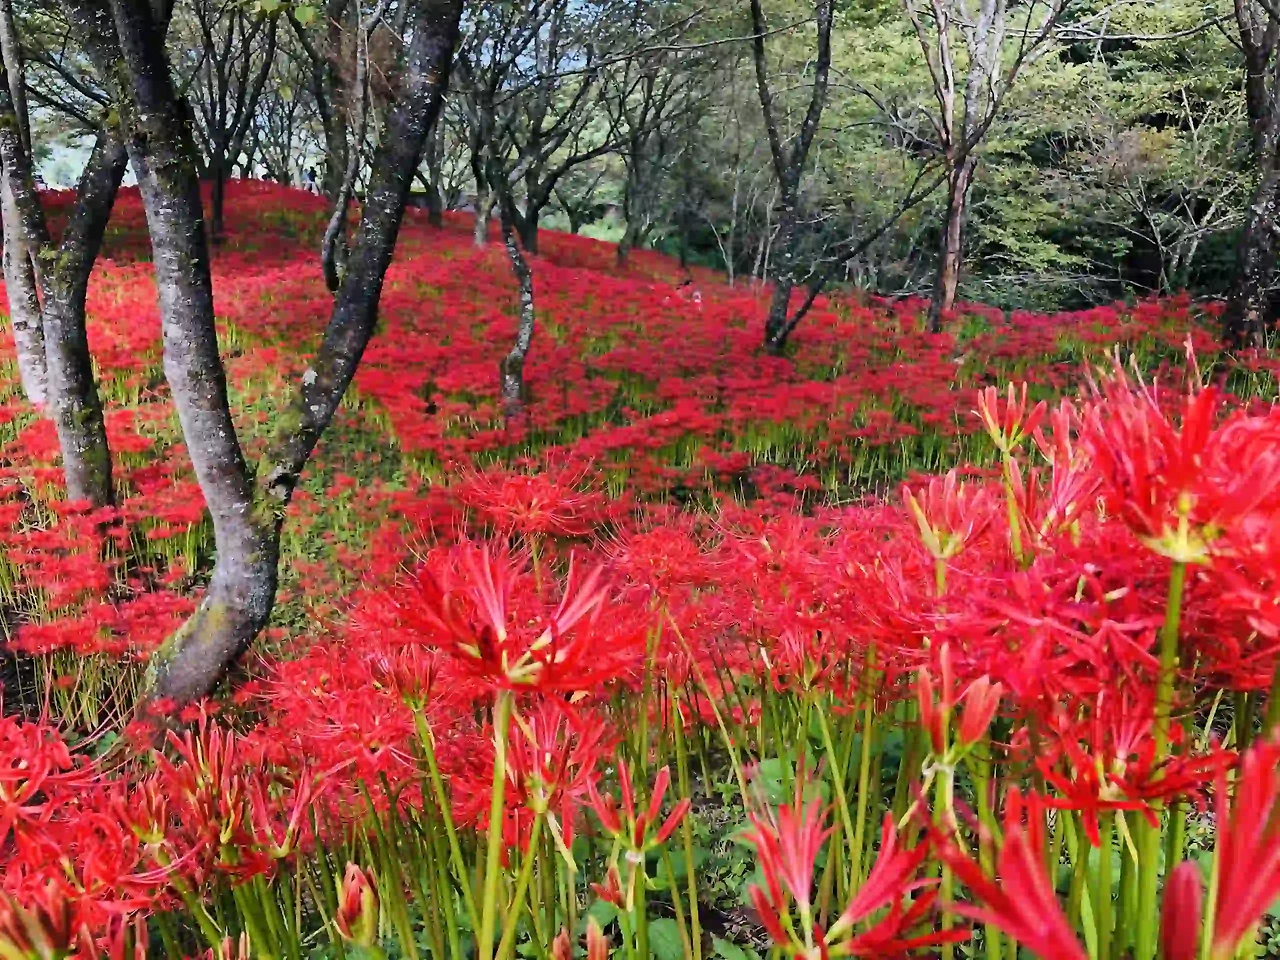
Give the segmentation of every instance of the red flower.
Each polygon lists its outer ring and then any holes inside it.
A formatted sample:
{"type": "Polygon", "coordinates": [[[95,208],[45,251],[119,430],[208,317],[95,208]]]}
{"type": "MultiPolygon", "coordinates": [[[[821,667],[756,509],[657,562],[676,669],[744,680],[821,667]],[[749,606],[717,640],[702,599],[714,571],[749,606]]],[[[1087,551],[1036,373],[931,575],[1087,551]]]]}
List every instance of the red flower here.
{"type": "Polygon", "coordinates": [[[796,796],[793,804],[782,804],[775,813],[768,810],[749,814],[752,829],[748,831],[745,838],[756,847],[758,860],[767,886],[767,896],[756,892],[761,889],[753,885],[751,894],[762,917],[778,918],[788,908],[783,893],[784,889],[796,903],[804,917],[808,918],[811,907],[812,880],[817,857],[833,828],[825,827],[826,813],[824,805],[817,797],[807,802],[802,795],[803,778],[797,778],[796,796]]]}
{"type": "Polygon", "coordinates": [[[513,689],[583,691],[628,674],[644,654],[645,624],[625,608],[613,607],[608,618],[602,616],[612,598],[602,582],[602,571],[598,568],[577,582],[572,562],[557,606],[551,607],[543,601],[535,576],[504,549],[465,543],[454,549],[434,554],[428,564],[398,596],[404,622],[426,642],[440,647],[464,673],[488,685],[513,689]]]}
{"type": "Polygon", "coordinates": [[[339,902],[334,918],[335,925],[343,938],[363,946],[370,946],[376,941],[378,925],[379,902],[374,884],[365,872],[355,863],[348,863],[338,894],[339,902]]]}
{"type": "Polygon", "coordinates": [[[1166,879],[1163,896],[1160,938],[1164,960],[1195,960],[1198,954],[1202,913],[1203,894],[1200,869],[1196,864],[1188,861],[1179,864],[1166,879]]]}
{"type": "Polygon", "coordinates": [[[1056,897],[1053,886],[1046,872],[1043,850],[1043,807],[1034,795],[1024,802],[1020,792],[1014,787],[1008,795],[1003,823],[1003,841],[993,875],[987,874],[977,861],[959,849],[951,835],[940,831],[935,833],[935,846],[942,860],[971,892],[976,903],[951,903],[948,909],[972,920],[997,926],[1042,960],[1086,960],[1086,952],[1076,938],[1056,897]]]}
{"type": "Polygon", "coordinates": [[[992,520],[992,502],[985,488],[972,489],[959,482],[954,468],[942,478],[933,477],[918,496],[904,483],[901,489],[902,495],[919,530],[921,539],[927,551],[935,560],[946,561],[958,555],[966,545],[980,536],[992,520]]]}
{"type": "Polygon", "coordinates": [[[1232,957],[1241,941],[1255,929],[1260,919],[1280,895],[1280,738],[1256,745],[1243,756],[1234,786],[1234,798],[1224,772],[1218,776],[1215,816],[1217,831],[1216,855],[1219,878],[1213,935],[1213,954],[1216,959],[1232,957]]]}
{"type": "Polygon", "coordinates": [[[1280,481],[1280,425],[1239,414],[1218,425],[1223,406],[1220,393],[1213,387],[1194,390],[1183,397],[1177,423],[1164,414],[1153,390],[1142,384],[1132,385],[1117,362],[1113,376],[1098,388],[1102,399],[1087,411],[1082,439],[1100,473],[1107,502],[1143,542],[1154,551],[1177,562],[1207,563],[1214,542],[1276,491],[1280,481]],[[1270,442],[1259,443],[1258,431],[1265,432],[1270,442]]]}

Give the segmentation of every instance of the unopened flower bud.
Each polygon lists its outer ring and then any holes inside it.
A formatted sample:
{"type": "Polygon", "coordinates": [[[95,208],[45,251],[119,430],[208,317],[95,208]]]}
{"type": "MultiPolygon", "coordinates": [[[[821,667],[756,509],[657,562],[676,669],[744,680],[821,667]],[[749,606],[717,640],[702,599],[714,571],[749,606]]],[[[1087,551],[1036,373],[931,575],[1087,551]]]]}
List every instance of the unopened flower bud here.
{"type": "Polygon", "coordinates": [[[349,862],[339,892],[339,904],[334,923],[343,938],[360,946],[371,947],[376,941],[379,916],[379,904],[376,891],[370,879],[360,867],[349,862]]]}

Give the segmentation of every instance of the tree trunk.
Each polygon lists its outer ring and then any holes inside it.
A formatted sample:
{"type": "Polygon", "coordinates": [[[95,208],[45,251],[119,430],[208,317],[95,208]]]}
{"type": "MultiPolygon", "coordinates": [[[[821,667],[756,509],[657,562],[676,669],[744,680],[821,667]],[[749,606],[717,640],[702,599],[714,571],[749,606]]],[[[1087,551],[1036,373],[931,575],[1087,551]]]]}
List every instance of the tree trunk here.
{"type": "MultiPolygon", "coordinates": [[[[59,437],[68,499],[100,507],[112,503],[111,465],[100,398],[94,382],[85,326],[85,292],[124,168],[121,141],[107,129],[100,133],[78,189],[77,201],[58,249],[53,251],[27,153],[21,148],[15,124],[0,122],[0,169],[4,170],[0,193],[5,239],[4,265],[22,379],[30,397],[42,393],[59,437]],[[44,265],[37,275],[35,264],[44,265]]],[[[6,81],[0,85],[0,118],[14,115],[6,81]]]]}
{"type": "Polygon", "coordinates": [[[492,197],[487,187],[480,186],[477,191],[474,210],[473,243],[476,248],[484,248],[488,241],[489,227],[493,206],[492,197]]]}
{"type": "Polygon", "coordinates": [[[536,255],[538,251],[538,232],[540,216],[540,208],[527,203],[523,215],[517,218],[516,226],[520,241],[525,252],[532,255],[536,255]]]}
{"type": "Polygon", "coordinates": [[[30,117],[25,88],[25,70],[14,20],[11,0],[0,0],[0,52],[7,71],[7,81],[22,149],[27,156],[31,157],[30,117]]]}
{"type": "Polygon", "coordinates": [[[151,697],[182,702],[207,694],[264,626],[274,603],[281,528],[286,507],[312,450],[334,415],[376,325],[378,303],[425,138],[438,114],[447,83],[461,12],[461,0],[423,0],[406,46],[404,88],[388,114],[386,131],[373,158],[370,184],[355,244],[320,349],[281,420],[269,455],[253,476],[246,466],[231,421],[214,330],[208,263],[191,142],[187,128],[180,123],[171,79],[142,0],[112,0],[129,87],[121,109],[130,134],[130,156],[138,177],[152,237],[165,338],[165,367],[193,463],[213,519],[218,556],[208,591],[190,620],[154,655],[148,677],[151,697]]]}
{"type": "MultiPolygon", "coordinates": [[[[10,156],[12,148],[7,144],[0,147],[3,158],[3,181],[0,185],[0,208],[3,218],[3,271],[9,304],[9,314],[21,384],[28,401],[38,410],[45,411],[47,402],[47,373],[43,324],[32,262],[34,253],[27,243],[15,194],[15,179],[20,176],[14,169],[10,156]]],[[[0,132],[0,138],[17,140],[16,131],[6,131],[0,132]]]]}
{"type": "Polygon", "coordinates": [[[975,157],[967,156],[954,168],[948,181],[948,203],[940,247],[938,267],[929,316],[930,331],[936,333],[941,332],[943,314],[953,308],[963,259],[964,228],[967,211],[967,201],[976,162],[975,157]]]}
{"type": "Polygon", "coordinates": [[[1250,114],[1260,113],[1255,124],[1257,161],[1261,169],[1261,175],[1246,215],[1243,229],[1238,243],[1236,269],[1223,318],[1224,341],[1231,350],[1259,345],[1267,327],[1271,283],[1277,264],[1277,231],[1280,227],[1280,55],[1275,55],[1272,65],[1269,90],[1264,106],[1253,101],[1262,94],[1250,91],[1250,114]]]}
{"type": "Polygon", "coordinates": [[[530,348],[535,324],[534,292],[532,271],[516,240],[511,224],[510,210],[505,210],[501,218],[502,235],[513,273],[517,281],[519,293],[519,316],[516,340],[511,350],[500,363],[500,389],[504,415],[508,425],[516,422],[522,415],[525,404],[524,363],[530,348]]]}
{"type": "Polygon", "coordinates": [[[780,354],[784,350],[788,333],[788,312],[791,293],[795,285],[795,253],[793,249],[795,226],[797,214],[794,200],[785,194],[779,210],[777,231],[772,243],[782,252],[783,262],[775,273],[774,287],[765,324],[764,339],[765,350],[772,354],[780,354]]]}
{"type": "Polygon", "coordinates": [[[788,312],[791,294],[794,287],[794,279],[789,274],[776,278],[766,320],[765,337],[765,351],[774,355],[780,355],[784,352],[789,334],[788,312]]]}
{"type": "Polygon", "coordinates": [[[221,244],[225,238],[224,210],[225,206],[226,164],[225,150],[215,143],[213,150],[214,154],[210,165],[211,183],[210,197],[211,201],[211,212],[210,233],[212,242],[216,245],[221,244]]]}
{"type": "Polygon", "coordinates": [[[443,212],[444,206],[443,196],[439,186],[442,176],[442,170],[440,160],[440,143],[439,128],[429,136],[424,149],[424,163],[427,169],[427,177],[419,177],[424,186],[429,225],[440,229],[444,224],[443,212]]]}
{"type": "Polygon", "coordinates": [[[432,182],[428,186],[426,193],[427,212],[429,225],[435,228],[442,228],[444,224],[444,207],[442,195],[436,184],[432,182]]]}
{"type": "Polygon", "coordinates": [[[97,507],[113,502],[112,466],[105,428],[103,407],[93,373],[86,328],[86,297],[88,284],[127,164],[127,154],[118,133],[108,128],[101,131],[78,184],[76,204],[60,244],[58,269],[51,272],[45,288],[44,317],[52,412],[62,449],[69,498],[86,500],[97,507]]]}
{"type": "Polygon", "coordinates": [[[634,224],[632,220],[628,219],[623,235],[616,248],[616,258],[617,266],[621,268],[628,264],[630,252],[636,245],[639,232],[638,225],[634,224]]]}
{"type": "Polygon", "coordinates": [[[212,519],[218,555],[208,589],[194,615],[157,655],[152,669],[162,671],[159,695],[184,700],[206,693],[226,665],[265,624],[275,598],[278,534],[270,514],[255,508],[252,481],[234,428],[216,336],[209,248],[204,227],[195,148],[165,61],[162,36],[152,21],[149,6],[139,0],[111,0],[121,52],[121,71],[128,86],[118,100],[129,158],[139,186],[151,240],[163,334],[163,366],[191,460],[212,519]],[[188,653],[186,663],[219,664],[212,670],[172,670],[171,653],[175,647],[188,653]]]}
{"type": "Polygon", "coordinates": [[[1280,225],[1280,168],[1276,156],[1267,158],[1238,243],[1236,270],[1223,319],[1225,342],[1231,350],[1259,345],[1267,328],[1270,287],[1277,263],[1276,232],[1280,225]]]}

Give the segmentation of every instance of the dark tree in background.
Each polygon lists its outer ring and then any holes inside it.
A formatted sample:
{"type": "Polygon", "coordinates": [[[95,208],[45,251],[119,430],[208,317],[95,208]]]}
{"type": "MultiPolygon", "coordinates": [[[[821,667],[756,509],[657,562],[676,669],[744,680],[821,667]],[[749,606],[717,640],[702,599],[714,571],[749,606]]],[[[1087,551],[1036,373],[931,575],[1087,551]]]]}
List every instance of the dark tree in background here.
{"type": "Polygon", "coordinates": [[[1224,318],[1224,337],[1229,347],[1240,348],[1260,343],[1268,326],[1268,311],[1277,259],[1277,231],[1280,227],[1280,58],[1277,54],[1277,41],[1280,36],[1280,11],[1273,5],[1252,0],[1234,0],[1234,13],[1246,70],[1245,97],[1252,142],[1252,153],[1258,180],[1247,210],[1237,249],[1236,274],[1230,290],[1224,318]]]}

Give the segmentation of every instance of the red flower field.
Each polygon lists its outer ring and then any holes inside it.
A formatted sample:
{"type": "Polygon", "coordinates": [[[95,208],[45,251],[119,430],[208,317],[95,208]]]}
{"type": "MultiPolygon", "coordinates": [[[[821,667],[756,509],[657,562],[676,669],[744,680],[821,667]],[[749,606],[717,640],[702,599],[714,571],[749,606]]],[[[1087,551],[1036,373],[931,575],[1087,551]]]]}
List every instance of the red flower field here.
{"type": "MultiPolygon", "coordinates": [[[[434,230],[412,210],[382,300],[379,330],[290,510],[275,620],[222,693],[160,732],[134,709],[149,655],[183,622],[212,566],[212,540],[160,370],[159,326],[141,206],[124,193],[89,293],[90,333],[122,495],[117,510],[89,512],[61,499],[56,435],[23,401],[10,360],[0,410],[0,599],[7,649],[0,666],[0,957],[187,956],[658,957],[981,955],[1231,959],[1274,932],[1268,911],[1280,893],[1280,414],[1272,405],[1277,361],[1265,354],[1218,363],[1209,306],[1178,298],[1046,316],[961,307],[938,336],[925,333],[924,304],[833,294],[814,305],[785,357],[759,351],[765,292],[696,270],[691,285],[674,261],[640,250],[620,272],[609,244],[547,232],[533,261],[538,308],[524,419],[504,424],[497,366],[515,334],[515,287],[499,243],[477,250],[461,214],[434,230]]],[[[327,212],[321,199],[268,184],[231,184],[227,239],[212,263],[221,342],[238,423],[253,459],[290,383],[305,370],[331,306],[315,255],[327,212]]]]}

